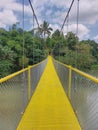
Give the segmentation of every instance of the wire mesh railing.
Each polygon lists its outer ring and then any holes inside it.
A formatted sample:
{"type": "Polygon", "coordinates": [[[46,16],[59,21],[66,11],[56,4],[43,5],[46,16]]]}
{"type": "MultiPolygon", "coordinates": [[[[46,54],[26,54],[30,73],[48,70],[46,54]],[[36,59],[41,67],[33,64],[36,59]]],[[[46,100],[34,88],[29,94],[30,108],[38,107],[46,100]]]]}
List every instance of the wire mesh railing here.
{"type": "Polygon", "coordinates": [[[47,61],[47,59],[42,62],[36,65],[32,66],[29,67],[20,71],[10,75],[4,78],[0,79],[0,130],[16,130],[17,127],[22,116],[29,101],[29,100],[31,97],[37,84],[44,69],[47,61]]]}
{"type": "Polygon", "coordinates": [[[67,68],[62,66],[62,65],[57,62],[54,62],[55,67],[58,73],[58,75],[61,81],[62,85],[64,88],[67,95],[68,95],[68,69],[67,68]],[[62,74],[62,72],[63,72],[63,73],[62,74]],[[65,74],[67,75],[64,75],[65,74]]]}
{"type": "Polygon", "coordinates": [[[98,130],[98,79],[97,79],[94,77],[76,69],[70,66],[68,66],[59,62],[55,60],[53,60],[55,67],[60,79],[66,93],[69,98],[70,101],[76,114],[80,124],[83,130],[98,130]]]}
{"type": "Polygon", "coordinates": [[[38,82],[45,67],[47,60],[46,60],[44,61],[43,62],[32,67],[31,68],[30,72],[31,78],[31,82],[30,80],[31,83],[31,85],[30,98],[33,93],[35,89],[35,87],[36,87],[38,82]]]}

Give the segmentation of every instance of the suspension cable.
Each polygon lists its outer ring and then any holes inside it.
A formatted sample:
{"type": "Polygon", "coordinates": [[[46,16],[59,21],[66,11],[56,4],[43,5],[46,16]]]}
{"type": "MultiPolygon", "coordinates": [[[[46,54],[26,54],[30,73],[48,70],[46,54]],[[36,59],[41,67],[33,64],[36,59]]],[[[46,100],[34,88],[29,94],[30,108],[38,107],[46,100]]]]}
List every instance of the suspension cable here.
{"type": "MultiPolygon", "coordinates": [[[[79,16],[79,0],[77,0],[78,4],[77,2],[77,23],[76,32],[76,36],[78,36],[78,28],[79,16]]],[[[78,64],[77,66],[78,60],[78,49],[76,46],[76,50],[75,63],[75,68],[78,68],[78,64]]],[[[77,86],[77,76],[75,76],[74,81],[74,85],[76,89],[77,86]]],[[[77,40],[76,45],[77,46],[78,42],[77,40]]]]}
{"type": "Polygon", "coordinates": [[[79,0],[76,1],[78,1],[77,10],[77,29],[76,34],[78,37],[78,27],[79,23],[78,25],[79,21],[79,0]]]}
{"type": "MultiPolygon", "coordinates": [[[[33,13],[33,29],[34,27],[34,17],[35,19],[39,30],[39,23],[36,15],[32,4],[31,1],[32,0],[29,0],[29,3],[33,13]]],[[[33,51],[33,56],[34,54],[34,49],[33,51]]],[[[34,48],[34,43],[33,46],[34,48]]],[[[32,57],[34,58],[34,56],[32,57]]],[[[34,60],[35,59],[33,59],[33,60],[34,60]]]]}
{"type": "Polygon", "coordinates": [[[24,68],[24,46],[25,42],[24,35],[24,0],[23,1],[22,7],[23,13],[23,22],[22,20],[23,28],[23,44],[22,47],[23,45],[22,49],[23,47],[23,52],[22,65],[23,70],[24,68]]]}
{"type": "MultiPolygon", "coordinates": [[[[22,27],[23,25],[22,29],[23,27],[23,32],[22,36],[23,36],[22,49],[22,69],[24,69],[24,54],[25,56],[24,47],[25,43],[24,32],[24,0],[22,0],[22,13],[23,11],[22,16],[22,27]]],[[[25,103],[24,94],[24,90],[25,82],[24,84],[25,78],[25,73],[23,71],[22,78],[22,95],[23,99],[22,100],[22,109],[21,114],[23,114],[24,110],[25,103]]]]}
{"type": "MultiPolygon", "coordinates": [[[[78,27],[79,20],[79,0],[77,0],[77,25],[76,30],[76,34],[77,38],[78,36],[79,25],[78,27]]],[[[78,54],[78,50],[77,46],[78,42],[77,40],[76,47],[76,56],[75,65],[76,69],[78,67],[77,64],[78,54]]]]}
{"type": "Polygon", "coordinates": [[[63,23],[62,27],[61,28],[61,33],[62,31],[64,26],[68,16],[70,12],[74,2],[74,0],[72,0],[71,4],[68,11],[63,23]]]}
{"type": "Polygon", "coordinates": [[[32,10],[34,16],[37,24],[39,28],[39,23],[36,15],[32,4],[31,1],[32,0],[29,0],[29,3],[32,10]]]}
{"type": "MultiPolygon", "coordinates": [[[[35,61],[34,60],[34,40],[33,43],[33,65],[35,61]]],[[[33,37],[34,35],[34,21],[35,23],[34,18],[34,13],[33,16],[33,37]]]]}
{"type": "Polygon", "coordinates": [[[69,30],[69,16],[68,14],[67,21],[67,34],[69,30]]]}

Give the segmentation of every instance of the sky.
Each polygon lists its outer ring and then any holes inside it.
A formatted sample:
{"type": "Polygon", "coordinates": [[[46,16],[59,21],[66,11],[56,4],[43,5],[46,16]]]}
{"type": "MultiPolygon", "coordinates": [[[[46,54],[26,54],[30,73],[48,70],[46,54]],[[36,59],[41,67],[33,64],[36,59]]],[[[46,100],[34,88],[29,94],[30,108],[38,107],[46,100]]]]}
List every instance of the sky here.
{"type": "MultiPolygon", "coordinates": [[[[37,17],[40,25],[41,24],[42,24],[44,20],[48,22],[55,32],[56,29],[61,29],[61,27],[70,5],[72,1],[73,0],[31,0],[33,6],[37,17]]],[[[80,4],[79,8],[79,22],[78,26],[79,28],[78,33],[78,38],[79,36],[80,40],[84,40],[88,39],[95,40],[98,44],[98,0],[79,0],[80,2],[78,3],[80,4]]],[[[22,27],[23,27],[23,4],[22,6],[23,0],[0,0],[0,28],[2,28],[9,29],[13,24],[18,23],[17,26],[22,27]]],[[[69,15],[68,22],[68,27],[66,22],[65,25],[63,29],[64,34],[68,33],[67,32],[67,30],[76,33],[77,27],[77,6],[78,0],[76,0],[75,0],[73,6],[69,15]]],[[[31,30],[33,27],[33,18],[32,13],[28,0],[24,0],[25,5],[24,6],[24,21],[25,29],[27,30],[31,30]]],[[[34,27],[36,27],[36,22],[34,22],[34,27]]]]}

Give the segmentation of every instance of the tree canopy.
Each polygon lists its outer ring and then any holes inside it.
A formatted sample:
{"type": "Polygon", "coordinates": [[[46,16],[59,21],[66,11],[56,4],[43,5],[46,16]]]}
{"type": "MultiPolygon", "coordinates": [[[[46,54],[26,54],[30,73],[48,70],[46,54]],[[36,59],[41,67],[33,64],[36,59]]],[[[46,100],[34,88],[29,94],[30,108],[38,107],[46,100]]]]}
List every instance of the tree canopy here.
{"type": "Polygon", "coordinates": [[[24,57],[23,55],[23,29],[17,27],[17,24],[12,26],[8,31],[2,28],[0,28],[0,77],[3,77],[9,74],[19,70],[22,69],[22,59],[24,58],[24,66],[27,67],[28,65],[32,65],[46,58],[50,51],[54,57],[62,62],[73,66],[78,68],[82,70],[95,68],[98,67],[98,45],[95,41],[89,40],[85,40],[79,41],[79,39],[74,33],[70,32],[65,36],[63,33],[62,35],[58,29],[56,30],[51,34],[52,29],[49,24],[48,22],[44,21],[37,30],[39,30],[35,32],[34,29],[33,29],[29,31],[24,31],[24,39],[25,43],[24,48],[24,57]],[[38,35],[38,33],[39,31],[40,35],[38,35]]]}

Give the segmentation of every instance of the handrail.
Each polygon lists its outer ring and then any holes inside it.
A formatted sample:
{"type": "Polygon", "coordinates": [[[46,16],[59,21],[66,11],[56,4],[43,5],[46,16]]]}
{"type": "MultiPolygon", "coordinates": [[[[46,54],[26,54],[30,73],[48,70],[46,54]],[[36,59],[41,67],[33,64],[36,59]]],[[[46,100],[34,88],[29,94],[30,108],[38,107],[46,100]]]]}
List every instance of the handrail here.
{"type": "Polygon", "coordinates": [[[31,66],[27,66],[29,67],[23,69],[19,71],[9,75],[5,77],[0,79],[0,83],[2,83],[20,74],[30,69],[35,67],[44,62],[47,58],[42,61],[38,63],[31,66]]]}
{"type": "Polygon", "coordinates": [[[26,69],[23,69],[19,71],[9,75],[5,77],[0,79],[0,83],[2,83],[18,75],[28,70],[28,68],[24,68],[26,69]]]}
{"type": "Polygon", "coordinates": [[[54,62],[56,62],[66,67],[67,67],[67,68],[72,70],[85,77],[97,83],[98,83],[98,78],[96,78],[86,73],[75,68],[69,65],[67,65],[63,63],[61,63],[61,62],[54,59],[54,58],[52,59],[56,61],[54,62]]]}

